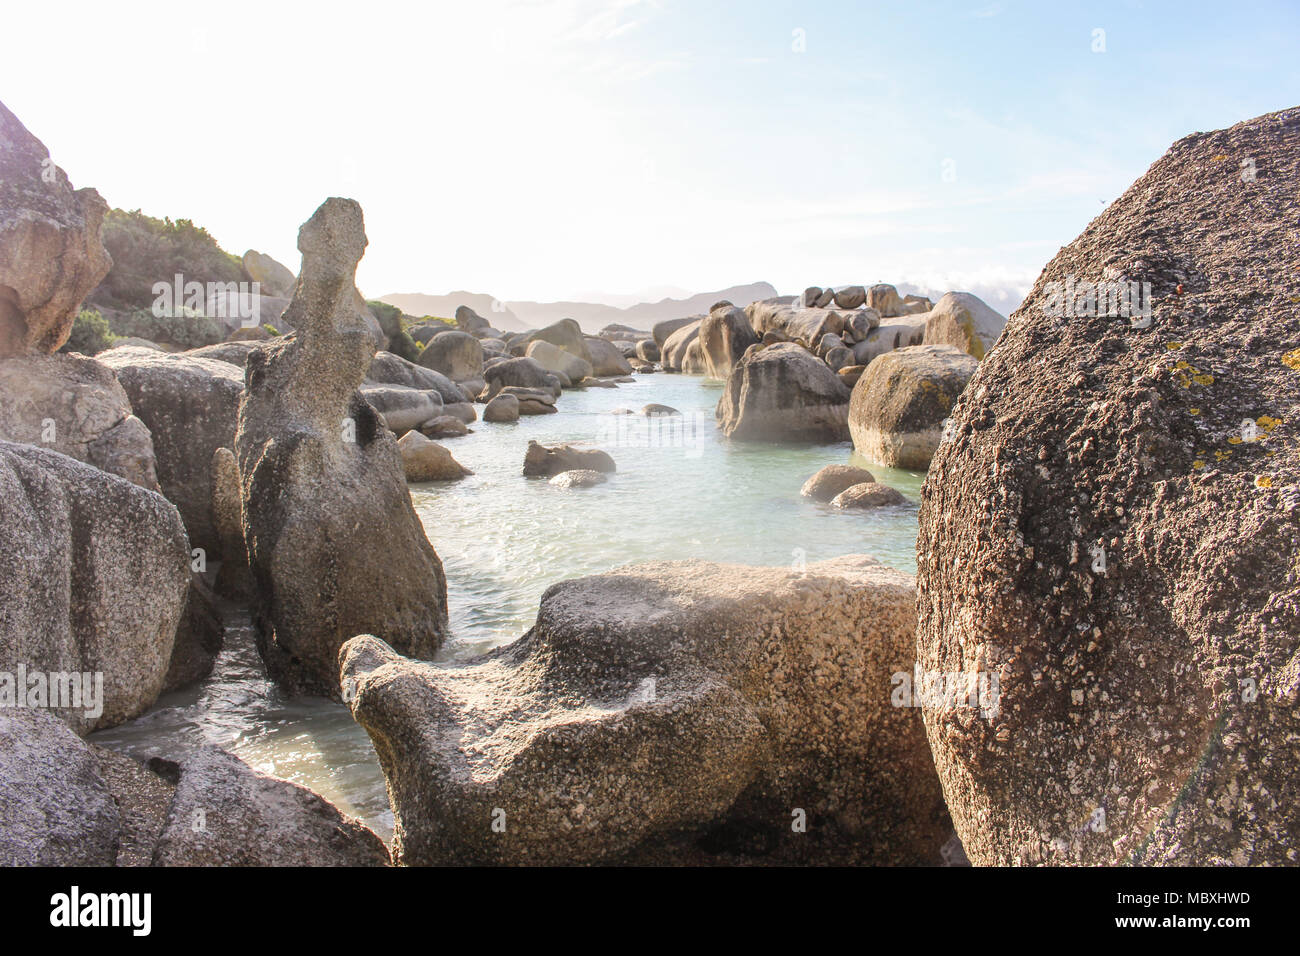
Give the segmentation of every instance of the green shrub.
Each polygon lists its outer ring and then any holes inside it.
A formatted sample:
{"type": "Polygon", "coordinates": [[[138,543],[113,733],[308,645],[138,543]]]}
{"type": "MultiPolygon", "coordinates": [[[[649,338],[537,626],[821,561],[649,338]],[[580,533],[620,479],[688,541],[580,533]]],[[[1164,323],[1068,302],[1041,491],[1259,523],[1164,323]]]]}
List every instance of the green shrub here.
{"type": "Polygon", "coordinates": [[[112,269],[90,297],[92,302],[126,310],[150,308],[155,298],[153,287],[156,282],[172,282],[175,274],[180,273],[187,282],[245,282],[241,259],[222,250],[207,230],[188,220],[155,219],[138,210],[128,211],[113,208],[104,219],[102,239],[113,260],[112,269]]]}
{"type": "Polygon", "coordinates": [[[117,337],[111,331],[109,322],[96,310],[86,309],[79,312],[74,321],[70,337],[60,350],[62,352],[76,352],[90,356],[98,354],[111,346],[117,337]]]}
{"type": "Polygon", "coordinates": [[[263,323],[261,327],[272,336],[275,337],[281,335],[277,328],[267,323],[263,323]]]}

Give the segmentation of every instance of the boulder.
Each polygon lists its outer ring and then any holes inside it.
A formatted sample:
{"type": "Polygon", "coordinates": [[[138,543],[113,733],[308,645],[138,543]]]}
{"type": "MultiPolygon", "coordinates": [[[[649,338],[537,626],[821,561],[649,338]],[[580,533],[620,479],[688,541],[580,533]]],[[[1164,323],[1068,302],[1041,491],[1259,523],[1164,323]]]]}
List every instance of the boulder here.
{"type": "Polygon", "coordinates": [[[874,477],[868,470],[853,466],[831,464],[824,467],[806,481],[801,490],[801,495],[823,502],[829,501],[848,488],[856,484],[875,481],[874,477]]]}
{"type": "Polygon", "coordinates": [[[894,488],[880,484],[873,480],[852,485],[834,497],[830,503],[833,508],[845,510],[865,509],[906,503],[905,497],[894,488]]]}
{"type": "Polygon", "coordinates": [[[550,479],[548,484],[564,488],[584,488],[607,482],[607,476],[601,472],[589,469],[574,469],[561,472],[550,479]]]}
{"type": "Polygon", "coordinates": [[[853,350],[855,364],[868,365],[879,356],[898,349],[923,344],[926,324],[924,315],[909,315],[889,319],[870,331],[864,339],[856,343],[853,350]]]}
{"type": "Polygon", "coordinates": [[[896,287],[889,284],[882,283],[871,286],[867,291],[865,302],[867,307],[876,310],[882,318],[892,318],[905,314],[904,304],[897,291],[896,287]]]}
{"type": "Polygon", "coordinates": [[[431,338],[420,355],[418,363],[422,367],[434,370],[446,376],[454,382],[481,380],[483,375],[483,349],[478,339],[464,331],[449,330],[440,333],[431,338]]]}
{"type": "Polygon", "coordinates": [[[631,374],[632,368],[620,350],[612,343],[600,338],[587,337],[585,343],[591,357],[592,373],[597,376],[617,376],[631,374]]]}
{"type": "Polygon", "coordinates": [[[437,392],[445,406],[466,401],[461,389],[443,373],[418,365],[390,352],[378,351],[375,355],[366,374],[367,386],[389,385],[437,392]]]}
{"type": "Polygon", "coordinates": [[[661,353],[659,345],[652,339],[644,339],[636,343],[636,356],[645,362],[654,363],[660,361],[661,353]]]}
{"type": "Polygon", "coordinates": [[[388,866],[389,854],[383,841],[362,823],[347,816],[311,790],[254,770],[233,754],[206,745],[191,752],[181,764],[179,777],[153,857],[154,866],[261,867],[388,866]]]}
{"type": "Polygon", "coordinates": [[[240,327],[231,332],[227,338],[226,342],[238,342],[245,341],[254,342],[270,340],[274,336],[262,326],[253,326],[251,327],[240,327]]]}
{"type": "Polygon", "coordinates": [[[891,675],[912,670],[915,602],[912,578],[864,556],[848,556],[795,571],[687,561],[642,565],[555,584],[543,594],[535,627],[513,644],[456,665],[430,665],[405,659],[373,637],[359,636],[345,647],[341,665],[354,716],[374,740],[397,819],[395,857],[405,864],[533,864],[717,862],[935,864],[950,829],[917,709],[890,706],[891,675]]]}
{"type": "Polygon", "coordinates": [[[558,378],[534,359],[525,357],[516,357],[500,361],[485,369],[484,376],[487,387],[487,397],[491,398],[503,390],[512,387],[548,391],[555,395],[559,394],[561,386],[558,378]]]}
{"type": "Polygon", "coordinates": [[[698,340],[705,366],[705,374],[712,378],[725,380],[748,347],[759,341],[743,311],[733,306],[724,306],[713,311],[701,321],[698,334],[698,340]]]}
{"type": "Polygon", "coordinates": [[[161,693],[166,694],[185,688],[205,679],[209,676],[224,642],[224,626],[215,593],[209,585],[206,574],[194,573],[191,577],[184,610],[178,626],[161,693]]]}
{"type": "Polygon", "coordinates": [[[151,490],[159,490],[155,450],[149,430],[133,412],[129,398],[111,369],[101,361],[72,353],[45,356],[39,354],[0,360],[0,439],[35,445],[67,455],[151,490]]]}
{"type": "Polygon", "coordinates": [[[661,347],[661,361],[664,369],[681,371],[687,348],[697,340],[702,319],[695,319],[677,327],[665,341],[661,347]]]}
{"type": "Polygon", "coordinates": [[[863,365],[850,365],[839,368],[837,372],[841,380],[847,388],[852,389],[860,379],[867,367],[863,365]]]}
{"type": "Polygon", "coordinates": [[[21,665],[29,674],[102,674],[102,691],[85,688],[96,701],[55,708],[51,686],[41,691],[48,704],[79,733],[114,726],[140,715],[154,703],[164,684],[190,577],[190,547],[177,509],[160,495],[56,452],[0,440],[0,591],[5,600],[0,618],[0,673],[14,675],[21,665]]]}
{"type": "Polygon", "coordinates": [[[679,359],[680,371],[685,374],[706,375],[708,368],[702,345],[697,335],[688,342],[679,359]]]}
{"type": "Polygon", "coordinates": [[[945,294],[933,308],[925,313],[926,320],[923,344],[951,345],[981,360],[996,341],[1006,324],[1007,319],[970,293],[950,292],[945,294]]]}
{"type": "Polygon", "coordinates": [[[657,403],[648,403],[640,409],[640,414],[647,417],[666,416],[678,416],[682,413],[673,407],[657,403]]]}
{"type": "Polygon", "coordinates": [[[822,292],[817,299],[815,303],[812,303],[816,308],[823,309],[827,308],[833,303],[835,294],[833,288],[827,287],[822,292]]]}
{"type": "Polygon", "coordinates": [[[465,332],[471,333],[491,329],[491,322],[477,314],[475,310],[467,305],[461,305],[455,310],[454,319],[458,327],[465,332]]]}
{"type": "Polygon", "coordinates": [[[801,298],[797,300],[796,305],[800,308],[810,307],[819,300],[823,292],[822,286],[809,286],[804,291],[801,298]]]}
{"type": "Polygon", "coordinates": [[[837,307],[850,310],[859,309],[866,301],[866,290],[861,285],[850,285],[837,290],[834,295],[834,302],[837,307]]]}
{"type": "Polygon", "coordinates": [[[700,316],[692,316],[658,322],[652,326],[651,335],[656,345],[662,350],[670,337],[678,330],[699,320],[700,316]]]}
{"type": "Polygon", "coordinates": [[[54,165],[46,149],[1,102],[0,107],[0,359],[17,356],[54,353],[67,341],[80,304],[108,273],[112,262],[99,236],[108,206],[93,188],[73,189],[64,170],[54,165]]]}
{"type": "Polygon", "coordinates": [[[243,254],[242,261],[243,270],[249,281],[258,283],[263,294],[277,297],[292,298],[296,277],[292,271],[269,255],[250,249],[243,254]]]}
{"type": "Polygon", "coordinates": [[[482,416],[484,422],[516,422],[520,416],[520,399],[514,394],[499,394],[488,402],[484,408],[482,416]]]}
{"type": "Polygon", "coordinates": [[[400,436],[445,413],[441,397],[436,391],[415,389],[399,386],[362,387],[360,394],[379,416],[384,424],[396,435],[400,436]]]}
{"type": "Polygon", "coordinates": [[[571,381],[576,382],[593,374],[593,368],[590,362],[545,340],[534,340],[527,345],[526,357],[532,359],[547,371],[563,374],[571,381]]]}
{"type": "Polygon", "coordinates": [[[228,363],[184,353],[172,354],[140,348],[109,350],[98,359],[114,371],[136,413],[152,433],[158,480],[164,495],[178,507],[193,548],[202,548],[210,559],[221,559],[221,543],[215,531],[211,509],[213,494],[211,461],[217,448],[233,448],[238,408],[243,391],[244,369],[228,363]]]}
{"type": "Polygon", "coordinates": [[[857,309],[848,314],[845,318],[845,328],[852,336],[855,343],[865,340],[872,330],[878,327],[881,321],[881,315],[873,309],[857,309]]]}
{"type": "Polygon", "coordinates": [[[725,436],[737,440],[835,442],[848,440],[847,426],[849,391],[826,365],[800,346],[792,343],[780,343],[747,352],[728,379],[717,409],[717,418],[725,436]]]}
{"type": "Polygon", "coordinates": [[[519,399],[519,412],[521,416],[526,416],[556,414],[558,411],[553,404],[549,404],[536,399],[528,398],[519,399]]]}
{"type": "Polygon", "coordinates": [[[592,358],[586,344],[586,338],[579,324],[571,318],[565,318],[543,328],[526,334],[523,339],[524,343],[543,342],[551,344],[590,365],[592,358]]]}
{"type": "Polygon", "coordinates": [[[367,244],[360,207],[355,201],[333,198],[325,201],[298,233],[303,260],[291,313],[298,335],[250,353],[236,439],[249,566],[256,583],[259,644],[269,674],[290,692],[338,696],[336,655],[343,642],[357,633],[386,634],[386,640],[414,656],[430,656],[441,645],[447,630],[445,575],[412,505],[397,444],[377,413],[358,390],[375,358],[374,340],[356,308],[355,270],[367,244]]]}
{"type": "Polygon", "coordinates": [[[611,473],[616,471],[615,462],[605,451],[592,448],[582,448],[570,443],[546,447],[530,439],[525,456],[522,474],[526,477],[553,477],[561,472],[573,470],[590,470],[611,473]]]}
{"type": "Polygon", "coordinates": [[[829,350],[824,357],[824,361],[831,370],[838,373],[841,369],[852,366],[855,360],[853,351],[843,345],[829,350]]]}
{"type": "Polygon", "coordinates": [[[869,366],[853,389],[849,415],[849,426],[855,448],[867,458],[887,466],[915,470],[925,470],[939,445],[944,421],[980,363],[972,356],[951,346],[934,345],[903,348],[883,355],[869,366]]]}
{"type": "Polygon", "coordinates": [[[78,737],[65,723],[44,710],[0,707],[0,771],[6,784],[0,788],[0,864],[7,866],[74,867],[110,867],[116,862],[121,824],[118,806],[105,780],[94,749],[78,737]]]}
{"type": "Polygon", "coordinates": [[[446,447],[433,441],[417,431],[409,431],[398,442],[407,481],[415,482],[458,480],[474,473],[459,464],[446,447]]]}
{"type": "Polygon", "coordinates": [[[934,303],[927,297],[908,294],[903,296],[903,304],[905,312],[917,313],[930,312],[934,307],[934,303]]]}
{"type": "Polygon", "coordinates": [[[248,355],[256,348],[260,348],[259,344],[251,342],[225,342],[187,350],[183,354],[194,357],[215,360],[229,363],[242,369],[246,366],[248,355]]]}
{"type": "Polygon", "coordinates": [[[419,428],[420,433],[426,437],[433,439],[441,439],[464,436],[470,433],[467,423],[460,418],[453,415],[442,415],[423,423],[419,428]]]}
{"type": "Polygon", "coordinates": [[[948,671],[970,660],[1000,676],[1000,707],[992,720],[948,708],[925,708],[926,727],[960,840],[974,865],[1295,866],[1300,828],[1300,621],[1300,454],[1295,439],[1300,350],[1295,318],[1300,286],[1293,197],[1300,179],[1300,112],[1293,109],[1181,139],[1050,261],[952,413],[952,440],[941,444],[923,490],[918,539],[918,654],[923,667],[948,671]],[[1062,315],[1064,289],[1083,282],[1150,283],[1151,324],[1074,307],[1062,315]],[[1237,158],[1250,157],[1258,177],[1244,184],[1237,158]]]}
{"type": "MultiPolygon", "coordinates": [[[[131,348],[136,347],[149,349],[157,351],[165,351],[161,346],[154,342],[143,338],[127,336],[115,339],[106,351],[119,348],[131,348]]],[[[242,368],[242,363],[244,355],[242,353],[238,363],[242,368]]]]}

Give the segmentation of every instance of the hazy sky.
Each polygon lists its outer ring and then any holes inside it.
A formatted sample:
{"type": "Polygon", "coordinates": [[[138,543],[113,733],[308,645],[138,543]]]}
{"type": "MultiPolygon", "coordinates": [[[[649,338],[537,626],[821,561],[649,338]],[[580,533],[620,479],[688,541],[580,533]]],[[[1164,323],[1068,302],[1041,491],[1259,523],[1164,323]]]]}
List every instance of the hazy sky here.
{"type": "Polygon", "coordinates": [[[0,97],[45,144],[76,186],[95,185],[112,205],[204,224],[230,252],[258,247],[297,269],[296,228],[327,195],[353,196],[363,204],[370,244],[358,276],[365,294],[469,289],[512,300],[671,289],[702,291],[763,279],[790,293],[811,284],[906,280],[942,289],[978,284],[1028,284],[1050,257],[1179,137],[1300,103],[1300,3],[814,3],[621,0],[255,3],[44,2],[6,3],[0,97]]]}

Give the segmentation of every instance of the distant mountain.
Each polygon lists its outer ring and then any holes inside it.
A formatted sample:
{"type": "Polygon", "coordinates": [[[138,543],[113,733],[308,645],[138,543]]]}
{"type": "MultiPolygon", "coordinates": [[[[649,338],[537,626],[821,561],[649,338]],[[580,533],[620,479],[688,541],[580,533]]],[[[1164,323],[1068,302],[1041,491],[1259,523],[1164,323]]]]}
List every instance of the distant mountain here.
{"type": "Polygon", "coordinates": [[[754,301],[775,296],[776,289],[768,282],[758,282],[695,295],[684,298],[666,298],[654,303],[642,302],[622,308],[606,304],[586,302],[557,302],[545,303],[525,301],[501,302],[486,294],[460,291],[441,296],[418,293],[383,295],[379,300],[401,308],[406,314],[452,317],[458,305],[468,305],[498,328],[509,332],[545,326],[564,318],[574,318],[584,330],[592,333],[609,324],[622,324],[645,330],[659,321],[704,313],[716,302],[725,299],[742,308],[754,301]]]}
{"type": "Polygon", "coordinates": [[[379,300],[401,309],[406,314],[418,317],[428,315],[453,319],[458,306],[467,305],[490,322],[493,327],[505,331],[519,332],[530,328],[506,305],[488,294],[457,291],[445,295],[433,295],[421,293],[391,294],[381,296],[379,300]]]}

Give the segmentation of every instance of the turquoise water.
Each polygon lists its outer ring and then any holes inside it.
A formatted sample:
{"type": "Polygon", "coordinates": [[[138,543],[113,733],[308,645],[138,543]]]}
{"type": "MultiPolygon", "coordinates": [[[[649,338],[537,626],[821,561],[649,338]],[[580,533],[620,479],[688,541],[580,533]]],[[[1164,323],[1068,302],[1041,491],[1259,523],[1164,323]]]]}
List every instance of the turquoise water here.
{"type": "MultiPolygon", "coordinates": [[[[867,553],[898,569],[914,572],[917,505],[924,474],[881,468],[855,457],[850,444],[789,446],[729,443],[713,427],[713,413],[722,384],[691,376],[651,374],[615,388],[564,392],[555,415],[524,417],[517,423],[473,423],[473,434],[443,441],[457,459],[476,474],[459,482],[410,486],[415,506],[447,572],[451,635],[439,658],[457,660],[515,639],[532,625],[541,593],[553,582],[642,561],[694,558],[761,565],[811,563],[844,554],[867,553]],[[606,484],[584,489],[562,489],[521,475],[528,439],[550,444],[567,440],[605,449],[619,466],[606,484]],[[840,512],[800,497],[802,483],[822,466],[837,463],[859,464],[907,496],[908,504],[866,512],[840,512]],[[682,411],[681,418],[655,420],[611,414],[620,407],[636,410],[653,401],[682,411]]],[[[177,757],[198,741],[224,746],[260,770],[307,786],[388,837],[394,823],[370,740],[342,705],[316,698],[287,699],[266,679],[247,627],[232,628],[212,676],[201,685],[164,697],[150,713],[133,722],[92,736],[95,742],[141,756],[177,757]]]]}

